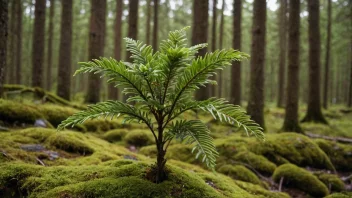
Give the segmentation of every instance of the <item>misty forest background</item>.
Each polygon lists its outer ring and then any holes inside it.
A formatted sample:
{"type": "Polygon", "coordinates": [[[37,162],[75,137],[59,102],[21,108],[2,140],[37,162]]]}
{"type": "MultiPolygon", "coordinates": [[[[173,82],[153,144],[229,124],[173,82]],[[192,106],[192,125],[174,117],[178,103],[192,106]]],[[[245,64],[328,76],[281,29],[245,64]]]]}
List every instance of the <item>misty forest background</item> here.
{"type": "MultiPolygon", "coordinates": [[[[291,82],[287,80],[288,72],[288,3],[284,0],[269,0],[266,9],[258,12],[264,12],[267,16],[259,19],[265,34],[265,43],[261,44],[253,43],[251,46],[253,30],[253,1],[239,1],[217,0],[204,1],[134,0],[130,1],[114,0],[93,1],[83,0],[72,1],[44,0],[28,0],[16,1],[9,1],[8,24],[7,60],[4,83],[38,86],[55,93],[64,98],[79,102],[95,102],[108,99],[122,98],[120,91],[116,91],[104,82],[83,74],[73,79],[72,75],[78,67],[78,62],[86,61],[102,56],[128,60],[122,37],[128,37],[140,40],[152,45],[156,50],[158,41],[166,38],[169,31],[191,25],[192,37],[188,39],[192,44],[209,43],[208,51],[225,48],[234,48],[250,54],[259,45],[263,45],[264,53],[260,53],[263,64],[263,77],[256,79],[257,90],[264,89],[264,95],[259,98],[267,106],[274,105],[285,107],[285,88],[291,82]]],[[[352,89],[351,64],[351,2],[347,0],[320,1],[319,9],[320,13],[318,20],[320,39],[316,41],[320,49],[320,84],[322,105],[326,108],[331,105],[342,104],[351,106],[352,89]]],[[[227,69],[217,75],[218,86],[210,86],[204,95],[223,97],[237,104],[246,104],[250,97],[251,74],[250,59],[227,69]]],[[[308,8],[307,1],[301,1],[300,10],[299,65],[299,98],[301,106],[307,104],[309,97],[309,61],[308,8]]],[[[256,67],[254,61],[252,67],[256,67]]]]}

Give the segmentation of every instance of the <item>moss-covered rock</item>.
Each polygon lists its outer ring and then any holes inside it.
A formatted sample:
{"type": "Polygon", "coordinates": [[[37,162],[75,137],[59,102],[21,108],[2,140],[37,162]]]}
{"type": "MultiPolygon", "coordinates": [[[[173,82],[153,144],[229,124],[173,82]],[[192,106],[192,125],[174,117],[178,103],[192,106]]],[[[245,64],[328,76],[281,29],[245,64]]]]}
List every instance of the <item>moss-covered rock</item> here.
{"type": "Polygon", "coordinates": [[[52,104],[43,104],[45,105],[41,105],[37,106],[38,109],[53,126],[56,127],[64,120],[75,113],[79,111],[78,110],[71,107],[66,107],[58,105],[52,104]]]}
{"type": "Polygon", "coordinates": [[[352,171],[352,165],[351,167],[352,161],[352,147],[351,145],[336,143],[336,142],[320,139],[316,139],[315,142],[329,157],[332,163],[333,163],[337,170],[345,172],[352,171]]]}
{"type": "Polygon", "coordinates": [[[126,130],[116,129],[115,130],[111,130],[105,133],[104,132],[103,139],[110,142],[115,142],[120,141],[125,137],[128,132],[126,130]]]}
{"type": "Polygon", "coordinates": [[[27,124],[34,125],[36,119],[45,119],[45,116],[40,112],[33,106],[16,102],[0,99],[0,120],[6,123],[12,124],[16,123],[20,124],[23,123],[27,124]]]}
{"type": "Polygon", "coordinates": [[[124,141],[128,144],[133,145],[139,147],[145,146],[153,143],[154,141],[153,137],[150,135],[152,135],[151,132],[147,131],[139,130],[135,130],[137,131],[131,131],[125,136],[124,141]]]}
{"type": "Polygon", "coordinates": [[[315,173],[315,174],[318,178],[321,181],[325,184],[330,191],[336,192],[340,192],[344,190],[345,189],[345,185],[344,183],[337,175],[324,173],[315,173]]]}
{"type": "Polygon", "coordinates": [[[243,151],[245,152],[240,152],[233,157],[234,160],[247,164],[252,167],[259,172],[265,175],[270,176],[271,176],[276,168],[276,165],[264,157],[260,155],[257,155],[251,152],[249,152],[243,151]]]}
{"type": "Polygon", "coordinates": [[[193,155],[192,152],[192,147],[191,145],[179,144],[174,144],[169,146],[166,154],[166,158],[180,161],[194,164],[203,165],[199,160],[195,159],[194,153],[193,155]]]}
{"type": "Polygon", "coordinates": [[[261,180],[251,171],[245,167],[241,165],[233,165],[235,166],[229,165],[222,165],[217,171],[230,177],[236,180],[244,181],[247,182],[260,185],[262,184],[261,180]]]}
{"type": "Polygon", "coordinates": [[[88,155],[93,154],[94,150],[84,142],[82,140],[77,134],[65,132],[61,132],[56,134],[49,137],[46,142],[51,146],[53,146],[58,149],[60,149],[70,153],[77,153],[83,155],[88,155]]]}
{"type": "Polygon", "coordinates": [[[129,128],[129,125],[125,124],[122,124],[122,120],[114,119],[113,120],[100,118],[98,119],[86,120],[88,121],[84,122],[83,125],[87,131],[94,132],[100,132],[98,133],[104,132],[115,129],[129,128]]]}
{"type": "Polygon", "coordinates": [[[140,154],[150,157],[155,158],[157,154],[157,150],[155,145],[151,145],[142,147],[141,148],[139,151],[140,154]]]}
{"type": "Polygon", "coordinates": [[[287,193],[281,192],[273,192],[269,191],[258,185],[250,183],[239,181],[235,181],[235,185],[236,184],[241,188],[245,190],[249,193],[253,195],[254,197],[271,198],[290,198],[290,197],[287,193]]]}
{"type": "Polygon", "coordinates": [[[313,174],[306,170],[298,167],[292,164],[286,164],[282,165],[277,168],[272,176],[275,182],[280,182],[281,178],[284,178],[283,186],[289,187],[296,188],[305,192],[313,196],[319,197],[323,197],[329,194],[328,188],[315,176],[313,174]]]}

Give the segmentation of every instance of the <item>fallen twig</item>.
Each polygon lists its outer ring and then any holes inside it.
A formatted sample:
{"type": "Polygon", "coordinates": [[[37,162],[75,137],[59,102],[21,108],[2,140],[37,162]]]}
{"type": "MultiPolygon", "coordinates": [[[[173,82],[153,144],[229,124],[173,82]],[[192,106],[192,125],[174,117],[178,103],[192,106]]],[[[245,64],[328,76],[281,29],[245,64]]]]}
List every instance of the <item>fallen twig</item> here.
{"type": "Polygon", "coordinates": [[[345,143],[352,143],[352,139],[350,138],[338,137],[334,137],[322,135],[310,133],[306,133],[307,136],[311,138],[319,138],[329,140],[345,143]]]}

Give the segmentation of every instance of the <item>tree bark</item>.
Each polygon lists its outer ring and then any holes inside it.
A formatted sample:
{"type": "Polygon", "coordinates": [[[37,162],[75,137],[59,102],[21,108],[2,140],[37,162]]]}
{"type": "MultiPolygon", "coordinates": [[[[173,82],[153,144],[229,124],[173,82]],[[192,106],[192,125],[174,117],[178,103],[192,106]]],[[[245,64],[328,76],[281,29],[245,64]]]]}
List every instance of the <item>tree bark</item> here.
{"type": "Polygon", "coordinates": [[[17,1],[12,1],[10,5],[11,11],[10,11],[9,30],[10,34],[9,35],[9,56],[8,75],[8,82],[11,84],[15,84],[16,60],[16,29],[17,25],[16,14],[16,4],[20,3],[17,1]]]}
{"type": "MultiPolygon", "coordinates": [[[[89,36],[89,60],[96,59],[104,55],[104,49],[106,22],[106,0],[92,0],[91,3],[90,31],[89,36]]],[[[88,92],[85,101],[88,103],[97,103],[100,99],[100,91],[101,83],[100,76],[95,74],[89,74],[88,87],[88,92]]]]}
{"type": "Polygon", "coordinates": [[[45,18],[46,0],[36,0],[35,5],[35,12],[34,27],[32,49],[32,86],[35,87],[43,87],[43,68],[44,58],[45,30],[45,18]]]}
{"type": "Polygon", "coordinates": [[[300,65],[299,61],[300,51],[300,47],[299,43],[300,39],[300,0],[289,0],[289,18],[288,22],[289,28],[288,59],[288,81],[286,89],[286,95],[287,93],[286,102],[286,110],[284,122],[282,131],[286,131],[302,133],[303,132],[299,124],[298,114],[299,100],[299,69],[300,65]]]}
{"type": "MultiPolygon", "coordinates": [[[[235,61],[232,66],[231,75],[232,76],[231,81],[231,97],[230,101],[232,104],[239,105],[241,104],[241,62],[237,61],[235,61]]],[[[241,50],[241,35],[242,7],[242,0],[234,0],[233,21],[233,41],[232,45],[235,50],[241,50]]]]}
{"type": "MultiPolygon", "coordinates": [[[[114,53],[116,61],[117,60],[121,60],[121,53],[122,33],[122,20],[123,4],[123,0],[117,0],[116,3],[116,14],[114,30],[115,34],[114,53]]],[[[109,84],[109,89],[108,98],[117,100],[118,98],[118,91],[117,87],[114,87],[114,84],[109,84]]]]}
{"type": "Polygon", "coordinates": [[[73,4],[72,0],[62,0],[62,8],[61,29],[61,33],[60,44],[59,55],[58,76],[58,80],[57,95],[67,100],[70,100],[71,80],[71,61],[72,39],[72,10],[73,4]]]}
{"type": "Polygon", "coordinates": [[[308,9],[309,17],[308,15],[309,28],[308,26],[309,32],[309,81],[308,104],[308,108],[307,113],[302,122],[317,122],[327,124],[327,122],[323,116],[321,111],[320,94],[320,38],[319,15],[319,0],[308,0],[308,9]]]}
{"type": "Polygon", "coordinates": [[[7,50],[8,26],[8,0],[0,0],[0,99],[3,95],[3,87],[5,75],[5,71],[7,56],[7,50]]]}
{"type": "Polygon", "coordinates": [[[49,37],[48,37],[47,56],[47,61],[46,80],[46,89],[50,91],[52,87],[52,67],[53,67],[52,63],[53,45],[53,37],[54,25],[53,21],[55,12],[55,0],[50,0],[50,7],[49,22],[49,26],[48,33],[49,37]]]}
{"type": "Polygon", "coordinates": [[[252,119],[264,128],[264,117],[263,113],[264,109],[264,70],[265,48],[266,24],[266,1],[260,0],[254,0],[253,11],[254,11],[253,20],[252,33],[251,56],[251,60],[250,87],[249,100],[247,110],[252,119]]]}
{"type": "Polygon", "coordinates": [[[329,83],[330,65],[330,61],[331,35],[331,8],[331,0],[328,0],[328,9],[327,16],[328,14],[327,35],[326,45],[325,64],[325,72],[324,77],[325,75],[324,84],[323,102],[323,106],[326,110],[328,107],[328,89],[329,83]]]}
{"type": "MultiPolygon", "coordinates": [[[[219,44],[219,49],[222,49],[223,47],[223,42],[224,26],[224,14],[225,4],[225,0],[223,0],[222,3],[221,16],[220,23],[220,27],[219,44]]],[[[218,80],[218,97],[222,98],[222,85],[223,71],[221,70],[219,71],[218,72],[219,75],[218,80]]]]}
{"type": "Polygon", "coordinates": [[[146,26],[146,44],[149,45],[150,45],[150,35],[151,29],[150,31],[151,23],[151,0],[147,0],[147,11],[146,26]]]}
{"type": "Polygon", "coordinates": [[[352,37],[351,35],[350,42],[350,79],[349,94],[348,107],[352,107],[352,37]]]}
{"type": "MultiPolygon", "coordinates": [[[[216,43],[216,39],[217,15],[217,9],[216,4],[217,6],[217,0],[213,0],[212,19],[212,24],[211,31],[212,29],[211,38],[211,50],[213,53],[216,49],[217,48],[216,43]]],[[[208,86],[209,92],[210,95],[208,96],[214,97],[216,95],[215,92],[215,86],[208,86]]],[[[216,76],[212,76],[211,78],[212,80],[216,80],[216,76]]]]}
{"type": "MultiPolygon", "coordinates": [[[[206,0],[197,1],[199,0],[193,2],[193,21],[192,28],[193,26],[192,33],[192,45],[194,45],[207,42],[208,34],[208,14],[209,2],[210,1],[206,0]]],[[[200,88],[196,93],[196,96],[195,96],[197,100],[203,100],[207,99],[210,95],[209,90],[209,86],[200,88]]],[[[207,53],[207,48],[206,48],[199,50],[198,54],[199,56],[203,56],[207,53]]]]}
{"type": "Polygon", "coordinates": [[[153,35],[153,43],[152,45],[154,50],[157,50],[158,46],[158,14],[159,2],[158,0],[154,0],[154,18],[153,35]]]}
{"type": "Polygon", "coordinates": [[[21,69],[22,61],[22,11],[22,3],[20,0],[16,5],[16,17],[17,21],[16,34],[16,65],[15,83],[17,84],[21,84],[21,79],[22,73],[21,69]]]}
{"type": "Polygon", "coordinates": [[[279,62],[278,83],[278,97],[277,106],[279,107],[283,107],[284,105],[285,92],[284,91],[285,87],[285,83],[286,71],[285,73],[286,67],[286,59],[287,29],[287,0],[280,0],[279,21],[279,50],[280,48],[279,57],[279,62]]]}

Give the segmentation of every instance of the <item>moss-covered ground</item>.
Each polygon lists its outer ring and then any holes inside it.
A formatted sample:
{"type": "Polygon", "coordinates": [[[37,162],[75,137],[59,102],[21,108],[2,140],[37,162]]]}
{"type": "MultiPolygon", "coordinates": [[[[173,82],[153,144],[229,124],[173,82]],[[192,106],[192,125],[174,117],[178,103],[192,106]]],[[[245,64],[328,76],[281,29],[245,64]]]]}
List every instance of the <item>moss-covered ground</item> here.
{"type": "MultiPolygon", "coordinates": [[[[124,124],[122,118],[107,120],[102,119],[92,120],[68,130],[58,132],[55,128],[62,120],[80,110],[71,105],[62,106],[54,103],[33,103],[28,101],[0,100],[0,127],[6,130],[0,131],[0,197],[240,197],[323,197],[336,198],[351,197],[351,187],[352,179],[346,179],[352,172],[352,144],[344,143],[320,138],[312,139],[305,135],[280,131],[285,110],[267,107],[265,114],[267,123],[266,141],[262,142],[247,136],[241,131],[219,123],[206,115],[189,112],[184,117],[194,118],[196,116],[208,125],[212,132],[219,155],[215,172],[210,170],[192,154],[192,146],[175,141],[170,144],[166,155],[167,160],[168,179],[160,184],[154,184],[147,179],[147,175],[155,161],[156,153],[153,136],[145,126],[134,123],[124,124]],[[37,120],[42,120],[46,128],[37,127],[37,120]]],[[[323,112],[331,125],[327,126],[311,123],[303,124],[304,132],[333,137],[352,138],[352,113],[346,113],[342,107],[333,107],[323,112]]],[[[300,111],[304,113],[304,107],[300,111]]]]}

